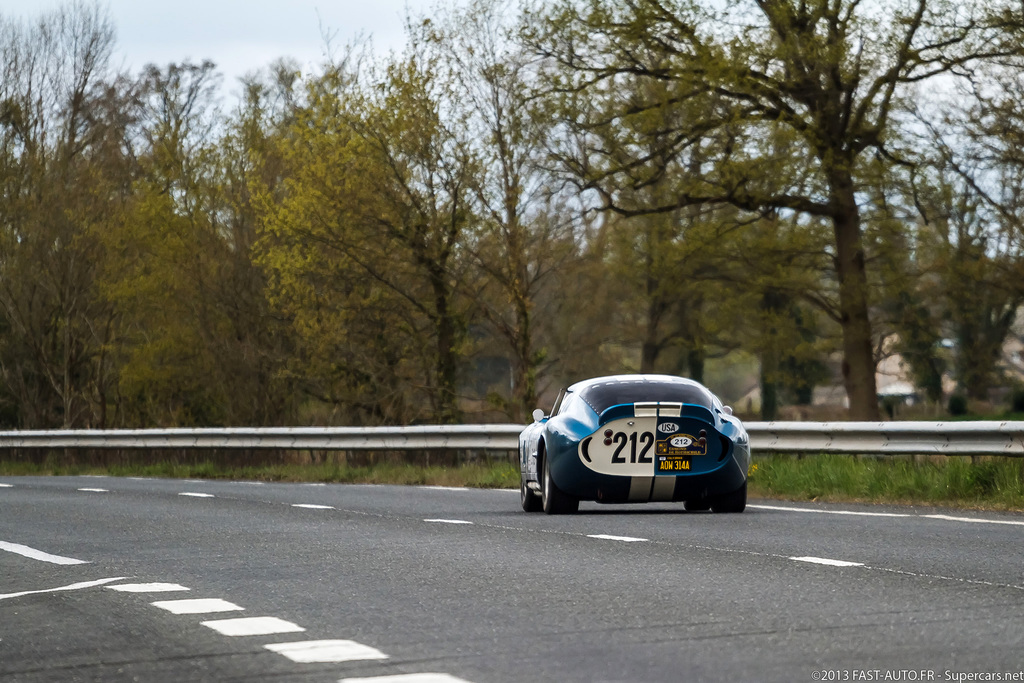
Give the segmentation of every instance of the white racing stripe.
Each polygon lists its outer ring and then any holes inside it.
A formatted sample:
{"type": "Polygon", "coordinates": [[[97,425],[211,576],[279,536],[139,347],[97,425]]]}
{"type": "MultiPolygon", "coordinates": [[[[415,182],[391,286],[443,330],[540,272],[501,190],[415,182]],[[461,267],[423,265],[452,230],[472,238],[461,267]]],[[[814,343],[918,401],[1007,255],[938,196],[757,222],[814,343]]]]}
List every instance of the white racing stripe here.
{"type": "Polygon", "coordinates": [[[0,594],[0,600],[19,597],[27,595],[42,594],[56,592],[78,590],[99,586],[108,583],[122,580],[127,577],[113,577],[109,578],[72,584],[65,586],[50,589],[34,590],[5,594],[0,594]]]}
{"type": "Polygon", "coordinates": [[[123,584],[111,586],[107,586],[108,589],[117,591],[135,593],[165,592],[188,591],[191,589],[178,584],[166,583],[136,583],[134,584],[123,584]]]}
{"type": "Polygon", "coordinates": [[[250,617],[246,618],[227,619],[201,622],[201,624],[226,636],[232,636],[271,635],[275,634],[304,632],[306,629],[295,624],[275,617],[250,617]]]}
{"type": "Polygon", "coordinates": [[[473,522],[468,521],[464,520],[452,519],[425,519],[422,521],[429,523],[439,523],[459,525],[473,525],[473,522]]]}
{"type": "Polygon", "coordinates": [[[205,599],[185,599],[153,602],[152,605],[175,614],[201,614],[244,610],[244,608],[233,603],[220,599],[209,598],[205,599]]]}
{"type": "Polygon", "coordinates": [[[59,565],[75,565],[88,563],[87,561],[55,555],[40,551],[24,545],[0,541],[0,550],[14,553],[32,559],[59,565]]]}
{"type": "Polygon", "coordinates": [[[352,661],[389,659],[387,655],[374,648],[349,640],[321,640],[319,641],[305,641],[274,644],[266,644],[265,648],[282,655],[297,663],[334,663],[352,661]]]}
{"type": "Polygon", "coordinates": [[[845,567],[864,566],[863,563],[845,561],[826,558],[822,558],[809,556],[803,557],[790,557],[789,560],[839,567],[845,567]]]}
{"type": "Polygon", "coordinates": [[[595,535],[587,535],[588,538],[619,541],[622,542],[645,542],[650,539],[624,536],[619,536],[600,534],[595,535]]]}
{"type": "Polygon", "coordinates": [[[377,677],[361,678],[350,678],[340,679],[337,683],[470,683],[467,681],[447,674],[439,673],[418,673],[414,674],[409,674],[389,675],[377,677]]]}

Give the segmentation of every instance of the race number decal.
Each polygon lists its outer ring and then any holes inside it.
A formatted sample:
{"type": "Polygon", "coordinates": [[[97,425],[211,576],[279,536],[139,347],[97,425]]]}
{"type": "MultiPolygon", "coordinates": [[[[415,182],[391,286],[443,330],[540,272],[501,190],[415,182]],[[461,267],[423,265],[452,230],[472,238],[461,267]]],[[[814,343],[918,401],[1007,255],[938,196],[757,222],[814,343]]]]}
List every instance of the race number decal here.
{"type": "Polygon", "coordinates": [[[594,434],[581,441],[578,451],[581,462],[590,469],[600,473],[622,476],[651,476],[654,472],[654,466],[657,418],[653,417],[619,419],[608,423],[594,434]]]}
{"type": "Polygon", "coordinates": [[[635,417],[613,420],[579,443],[578,455],[585,466],[598,473],[622,476],[684,475],[691,473],[697,460],[705,463],[698,471],[705,469],[709,445],[706,430],[695,420],[663,417],[635,417]]]}

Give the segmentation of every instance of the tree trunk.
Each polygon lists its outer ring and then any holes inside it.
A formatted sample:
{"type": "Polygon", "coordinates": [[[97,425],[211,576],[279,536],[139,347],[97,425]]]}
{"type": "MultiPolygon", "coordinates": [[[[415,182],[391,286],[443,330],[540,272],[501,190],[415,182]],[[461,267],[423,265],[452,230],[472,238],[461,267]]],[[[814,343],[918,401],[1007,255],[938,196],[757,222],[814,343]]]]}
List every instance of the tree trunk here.
{"type": "Polygon", "coordinates": [[[705,365],[706,355],[703,349],[697,348],[691,348],[687,353],[688,372],[689,378],[700,383],[704,384],[705,365]]]}
{"type": "Polygon", "coordinates": [[[444,270],[438,267],[430,275],[434,296],[434,310],[437,339],[436,375],[437,419],[443,424],[457,424],[461,416],[458,406],[457,389],[457,364],[458,326],[451,311],[451,295],[444,278],[444,270]]]}
{"type": "Polygon", "coordinates": [[[780,356],[778,330],[774,323],[783,307],[787,302],[783,294],[778,290],[769,286],[762,295],[761,307],[768,325],[763,331],[764,340],[760,358],[761,415],[761,419],[765,421],[772,421],[776,419],[778,414],[778,393],[780,356]]]}
{"type": "Polygon", "coordinates": [[[843,338],[843,352],[842,373],[849,404],[849,415],[852,420],[880,421],[875,374],[876,369],[872,344],[872,332],[869,314],[866,269],[859,215],[852,178],[847,170],[832,173],[831,188],[837,211],[832,217],[836,250],[834,261],[839,285],[840,316],[843,338]]]}
{"type": "Polygon", "coordinates": [[[514,343],[516,354],[514,365],[514,394],[519,414],[511,416],[517,421],[525,420],[537,406],[536,383],[536,359],[533,351],[530,308],[525,296],[517,296],[517,307],[516,336],[514,343]]]}

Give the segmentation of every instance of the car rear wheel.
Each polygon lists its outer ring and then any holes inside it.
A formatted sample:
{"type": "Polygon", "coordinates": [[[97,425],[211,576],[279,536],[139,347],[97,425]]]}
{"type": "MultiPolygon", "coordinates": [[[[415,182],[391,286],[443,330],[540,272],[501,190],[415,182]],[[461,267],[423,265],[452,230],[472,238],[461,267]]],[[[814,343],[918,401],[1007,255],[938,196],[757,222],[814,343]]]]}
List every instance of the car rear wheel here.
{"type": "Polygon", "coordinates": [[[744,511],[746,505],[747,491],[747,484],[745,481],[742,486],[732,493],[723,495],[712,501],[711,506],[712,511],[718,513],[740,513],[744,511]]]}
{"type": "Polygon", "coordinates": [[[539,512],[542,508],[542,498],[529,488],[525,476],[521,476],[521,506],[525,512],[539,512]]]}
{"type": "Polygon", "coordinates": [[[542,509],[547,514],[570,514],[578,511],[579,501],[562,492],[553,482],[547,457],[544,461],[542,484],[542,509]]]}
{"type": "Polygon", "coordinates": [[[686,500],[684,504],[686,511],[708,511],[711,507],[711,503],[705,498],[686,500]]]}

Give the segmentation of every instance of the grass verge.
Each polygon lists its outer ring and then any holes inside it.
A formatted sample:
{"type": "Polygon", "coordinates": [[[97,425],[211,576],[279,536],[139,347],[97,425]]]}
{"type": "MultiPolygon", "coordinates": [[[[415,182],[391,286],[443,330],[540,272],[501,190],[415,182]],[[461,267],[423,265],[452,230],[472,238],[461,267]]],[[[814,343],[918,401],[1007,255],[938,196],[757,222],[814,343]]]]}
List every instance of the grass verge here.
{"type": "MultiPolygon", "coordinates": [[[[802,457],[774,455],[757,457],[749,475],[749,496],[804,501],[910,504],[983,509],[1024,510],[1024,459],[943,457],[917,462],[911,457],[858,457],[846,455],[817,455],[802,457]]],[[[98,466],[47,461],[42,464],[0,461],[0,476],[39,475],[98,475],[201,479],[223,479],[278,482],[312,482],[450,486],[485,488],[519,488],[519,474],[516,465],[506,462],[477,463],[452,466],[428,466],[390,463],[356,466],[339,463],[285,464],[256,466],[228,466],[210,460],[184,464],[169,462],[145,465],[117,464],[98,466]]]]}
{"type": "Polygon", "coordinates": [[[1015,510],[1024,509],[1024,459],[987,457],[973,461],[968,457],[943,457],[917,462],[911,457],[862,457],[823,454],[800,458],[782,455],[765,456],[756,459],[749,477],[750,496],[799,500],[933,505],[968,508],[1015,510]]]}
{"type": "Polygon", "coordinates": [[[353,466],[337,463],[305,464],[288,464],[257,466],[225,466],[212,461],[203,461],[191,464],[171,463],[159,463],[147,465],[119,465],[97,466],[72,464],[44,463],[0,462],[0,476],[61,476],[94,475],[195,479],[221,479],[276,482],[311,482],[451,486],[461,486],[481,488],[519,488],[519,470],[510,463],[466,464],[449,467],[386,463],[364,466],[353,466]]]}

